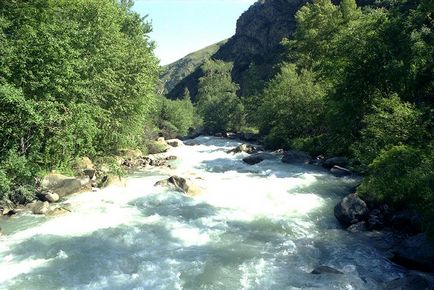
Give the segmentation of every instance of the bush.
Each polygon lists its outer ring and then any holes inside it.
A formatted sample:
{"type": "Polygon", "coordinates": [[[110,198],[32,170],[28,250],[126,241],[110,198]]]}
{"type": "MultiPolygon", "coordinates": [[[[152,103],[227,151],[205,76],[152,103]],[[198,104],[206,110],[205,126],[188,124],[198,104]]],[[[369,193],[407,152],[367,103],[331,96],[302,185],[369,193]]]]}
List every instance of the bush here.
{"type": "Polygon", "coordinates": [[[390,98],[376,100],[373,106],[373,111],[369,114],[365,116],[363,120],[364,128],[361,132],[361,137],[356,143],[352,145],[352,149],[356,158],[366,165],[368,165],[379,155],[381,151],[390,149],[392,146],[402,144],[423,144],[427,137],[427,134],[424,128],[422,120],[422,112],[418,110],[415,106],[401,101],[396,95],[390,98]]]}
{"type": "Polygon", "coordinates": [[[389,150],[382,151],[380,155],[370,164],[370,174],[367,176],[358,190],[362,196],[370,200],[384,202],[398,209],[406,207],[411,207],[420,210],[427,215],[431,215],[434,211],[434,155],[432,146],[429,146],[423,150],[404,145],[392,146],[389,150]]]}

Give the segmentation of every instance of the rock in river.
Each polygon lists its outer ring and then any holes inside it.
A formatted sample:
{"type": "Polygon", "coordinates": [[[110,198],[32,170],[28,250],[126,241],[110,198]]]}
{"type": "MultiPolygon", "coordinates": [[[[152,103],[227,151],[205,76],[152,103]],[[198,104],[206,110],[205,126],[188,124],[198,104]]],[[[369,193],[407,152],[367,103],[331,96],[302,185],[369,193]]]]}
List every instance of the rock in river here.
{"type": "Polygon", "coordinates": [[[349,194],[342,199],[334,208],[334,215],[343,225],[348,226],[359,222],[364,220],[367,216],[369,212],[368,208],[365,202],[356,195],[358,194],[349,194]]]}

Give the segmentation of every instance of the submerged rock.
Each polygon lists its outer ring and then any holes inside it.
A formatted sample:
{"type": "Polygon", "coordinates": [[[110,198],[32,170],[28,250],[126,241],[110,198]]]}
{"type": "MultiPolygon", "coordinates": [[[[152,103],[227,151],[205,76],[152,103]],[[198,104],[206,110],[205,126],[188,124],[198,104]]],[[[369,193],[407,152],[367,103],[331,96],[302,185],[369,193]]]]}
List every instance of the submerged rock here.
{"type": "Polygon", "coordinates": [[[246,164],[253,165],[259,163],[265,160],[271,160],[276,159],[276,156],[270,153],[257,153],[243,158],[243,162],[248,163],[246,164]]]}
{"type": "Polygon", "coordinates": [[[184,144],[181,140],[177,139],[169,139],[171,140],[167,140],[166,143],[170,146],[175,147],[179,147],[184,145],[184,144]]]}
{"type": "Polygon", "coordinates": [[[300,163],[307,164],[311,162],[312,158],[307,154],[303,152],[295,151],[288,151],[284,152],[284,155],[281,160],[284,163],[292,164],[293,163],[300,163]]]}
{"type": "Polygon", "coordinates": [[[80,180],[74,177],[70,177],[55,173],[51,173],[44,177],[41,183],[42,188],[56,193],[61,197],[78,192],[82,189],[82,184],[80,180]]]}
{"type": "Polygon", "coordinates": [[[330,171],[334,176],[339,177],[349,176],[352,175],[352,171],[346,168],[336,165],[330,169],[330,171]]]}
{"type": "Polygon", "coordinates": [[[427,235],[424,233],[422,233],[417,235],[410,237],[403,241],[397,248],[394,253],[395,255],[392,259],[392,261],[405,267],[412,269],[419,270],[427,272],[434,272],[434,242],[428,239],[427,235]]]}
{"type": "Polygon", "coordinates": [[[200,194],[201,190],[198,186],[189,180],[182,177],[176,176],[172,176],[167,179],[156,182],[154,186],[163,186],[167,187],[175,189],[174,190],[183,192],[191,196],[194,196],[200,194]]]}
{"type": "Polygon", "coordinates": [[[344,273],[338,270],[328,266],[326,266],[322,265],[317,267],[310,273],[313,274],[344,274],[344,273]]]}
{"type": "Polygon", "coordinates": [[[434,277],[430,277],[426,275],[419,273],[409,273],[404,276],[393,280],[388,282],[383,283],[383,289],[388,290],[434,290],[434,277]]]}
{"type": "Polygon", "coordinates": [[[346,166],[349,164],[349,160],[345,157],[331,157],[333,158],[329,158],[322,162],[322,166],[329,169],[333,168],[335,166],[345,167],[346,166]]]}
{"type": "Polygon", "coordinates": [[[347,227],[353,224],[355,224],[366,219],[369,212],[368,208],[365,202],[356,195],[358,194],[349,194],[342,199],[334,208],[334,214],[338,221],[347,227]]]}

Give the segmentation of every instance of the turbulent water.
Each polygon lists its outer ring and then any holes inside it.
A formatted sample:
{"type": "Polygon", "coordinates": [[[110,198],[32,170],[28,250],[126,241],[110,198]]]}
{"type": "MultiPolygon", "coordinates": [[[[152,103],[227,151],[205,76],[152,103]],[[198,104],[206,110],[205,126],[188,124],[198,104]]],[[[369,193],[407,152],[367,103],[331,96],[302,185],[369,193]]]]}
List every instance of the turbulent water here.
{"type": "Polygon", "coordinates": [[[74,212],[54,218],[23,216],[1,221],[0,225],[7,236],[0,237],[0,289],[381,289],[381,283],[399,277],[401,270],[388,262],[377,251],[354,236],[340,229],[333,215],[333,206],[357,181],[353,179],[334,177],[317,167],[288,165],[277,160],[267,160],[252,166],[242,163],[243,153],[232,155],[224,152],[240,143],[233,141],[208,137],[200,137],[195,140],[200,145],[172,148],[168,154],[180,157],[168,168],[156,168],[128,177],[126,186],[111,187],[98,192],[78,194],[68,199],[74,212]],[[155,182],[174,174],[191,178],[204,192],[195,197],[153,186],[155,182]],[[344,273],[314,275],[309,273],[319,265],[330,266],[344,273]]]}

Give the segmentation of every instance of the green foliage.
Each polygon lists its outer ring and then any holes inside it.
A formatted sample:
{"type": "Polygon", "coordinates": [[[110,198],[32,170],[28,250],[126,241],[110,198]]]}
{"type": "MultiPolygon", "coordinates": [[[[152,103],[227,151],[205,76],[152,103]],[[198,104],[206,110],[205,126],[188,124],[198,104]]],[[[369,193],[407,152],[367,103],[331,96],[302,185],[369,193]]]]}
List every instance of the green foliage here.
{"type": "Polygon", "coordinates": [[[17,202],[25,202],[32,198],[22,185],[34,185],[33,177],[39,173],[53,169],[68,171],[71,161],[82,155],[90,156],[112,154],[119,148],[138,147],[144,143],[144,127],[153,121],[157,100],[154,93],[158,72],[158,62],[153,53],[154,44],[149,40],[150,26],[142,17],[131,11],[131,1],[79,0],[64,1],[44,0],[29,1],[5,1],[0,7],[0,121],[0,149],[1,191],[17,202]]]}
{"type": "Polygon", "coordinates": [[[321,134],[324,129],[322,118],[324,114],[324,90],[316,80],[315,76],[312,72],[305,70],[297,72],[295,64],[287,64],[281,67],[281,71],[268,85],[263,94],[262,103],[258,111],[259,120],[258,124],[262,133],[268,135],[266,141],[270,147],[277,147],[281,146],[286,147],[290,146],[290,140],[296,138],[302,138],[321,134]]]}
{"type": "Polygon", "coordinates": [[[227,131],[233,130],[238,131],[244,124],[244,107],[236,93],[240,87],[232,81],[231,73],[233,65],[232,64],[217,60],[218,61],[207,61],[202,67],[204,75],[199,81],[199,87],[197,99],[197,106],[199,115],[203,118],[204,126],[205,130],[211,133],[227,131]]]}
{"type": "Polygon", "coordinates": [[[199,123],[195,108],[192,103],[190,99],[190,95],[188,89],[185,90],[184,96],[182,100],[171,100],[164,98],[161,99],[161,109],[158,122],[159,127],[165,137],[169,138],[173,138],[179,136],[185,136],[189,133],[190,129],[194,129],[199,123]]]}
{"type": "Polygon", "coordinates": [[[359,191],[367,198],[377,201],[384,201],[398,208],[407,206],[419,209],[428,218],[434,218],[434,205],[433,111],[434,80],[433,75],[434,51],[434,35],[432,18],[433,2],[428,0],[413,1],[409,0],[385,1],[379,7],[358,8],[354,0],[343,0],[336,6],[329,0],[314,0],[301,8],[296,15],[297,27],[292,39],[285,40],[286,51],[284,59],[293,64],[283,63],[281,72],[267,86],[263,93],[254,99],[260,104],[255,121],[266,136],[266,142],[274,147],[288,147],[316,154],[336,155],[341,154],[359,159],[363,166],[370,169],[359,191]]]}
{"type": "Polygon", "coordinates": [[[364,181],[359,191],[362,195],[374,200],[386,202],[398,208],[411,207],[421,209],[425,212],[433,212],[434,198],[434,155],[431,147],[425,151],[402,145],[390,147],[390,150],[383,151],[374,160],[370,166],[370,174],[364,181]]]}
{"type": "Polygon", "coordinates": [[[359,140],[352,145],[355,156],[367,166],[379,155],[382,150],[387,150],[395,145],[404,144],[422,144],[429,136],[424,127],[422,120],[422,112],[413,105],[401,101],[396,95],[388,99],[379,99],[375,101],[372,112],[364,117],[363,121],[364,127],[361,131],[361,136],[359,140]]]}

